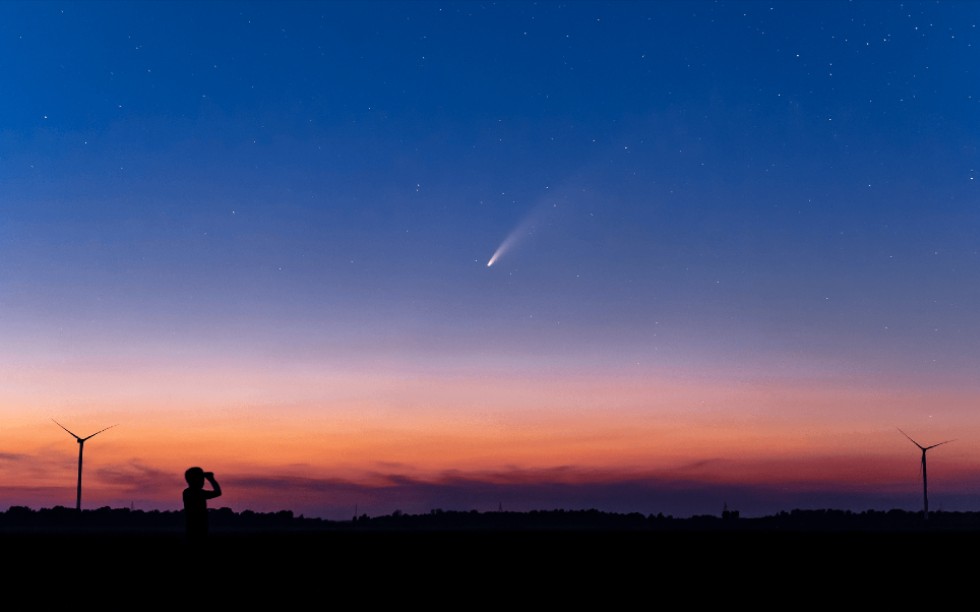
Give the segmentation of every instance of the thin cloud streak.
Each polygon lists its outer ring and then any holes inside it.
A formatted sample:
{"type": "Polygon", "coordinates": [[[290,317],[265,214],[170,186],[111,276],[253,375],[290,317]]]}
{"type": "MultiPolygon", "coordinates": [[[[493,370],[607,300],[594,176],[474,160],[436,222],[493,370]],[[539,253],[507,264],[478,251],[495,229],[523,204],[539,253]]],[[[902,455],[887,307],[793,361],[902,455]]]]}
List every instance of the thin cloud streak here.
{"type": "MultiPolygon", "coordinates": [[[[409,473],[408,465],[396,471],[376,471],[356,477],[315,476],[285,473],[278,475],[239,473],[218,474],[226,493],[215,507],[262,512],[290,511],[297,515],[334,520],[348,520],[356,515],[380,516],[399,511],[412,514],[427,513],[433,510],[470,511],[596,510],[623,513],[660,514],[682,518],[697,515],[718,515],[725,506],[746,517],[765,516],[796,509],[830,509],[855,511],[903,509],[916,510],[920,503],[920,479],[916,472],[865,479],[859,482],[843,483],[827,478],[806,480],[806,475],[777,482],[711,482],[686,476],[672,476],[662,472],[624,473],[566,465],[544,469],[507,469],[470,473],[450,469],[429,477],[409,473]]],[[[128,507],[143,510],[179,510],[183,474],[154,468],[135,461],[93,470],[86,478],[83,508],[128,507]]],[[[932,505],[935,510],[964,511],[974,509],[980,477],[946,464],[930,489],[932,505]]],[[[0,486],[0,497],[8,506],[49,507],[74,505],[74,479],[61,486],[0,486]]]]}
{"type": "MultiPolygon", "coordinates": [[[[247,489],[249,498],[261,501],[255,511],[291,510],[298,514],[344,521],[355,514],[382,515],[398,511],[416,514],[438,509],[462,511],[586,509],[625,513],[660,514],[684,517],[701,514],[719,515],[725,505],[745,516],[764,516],[795,509],[886,510],[898,508],[915,509],[919,501],[918,482],[913,478],[906,482],[886,482],[875,485],[842,486],[837,483],[795,482],[776,484],[707,483],[686,478],[670,478],[660,474],[619,476],[566,467],[544,470],[518,470],[469,475],[452,470],[430,479],[398,473],[372,474],[371,483],[340,478],[241,476],[227,478],[226,490],[247,489]]],[[[973,508],[973,498],[961,491],[980,489],[980,480],[967,483],[944,483],[934,489],[936,509],[963,510],[973,508]],[[950,493],[954,486],[960,493],[950,493]]]]}

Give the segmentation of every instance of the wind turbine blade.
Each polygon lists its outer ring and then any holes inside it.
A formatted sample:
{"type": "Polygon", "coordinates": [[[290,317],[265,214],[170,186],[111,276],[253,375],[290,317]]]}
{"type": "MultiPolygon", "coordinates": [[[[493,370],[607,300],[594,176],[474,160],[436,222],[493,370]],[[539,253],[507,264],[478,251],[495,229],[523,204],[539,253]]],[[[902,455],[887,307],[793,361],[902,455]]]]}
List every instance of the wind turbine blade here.
{"type": "Polygon", "coordinates": [[[103,429],[90,435],[82,440],[87,440],[95,436],[96,435],[114,427],[119,424],[116,424],[103,429]]]}
{"type": "Polygon", "coordinates": [[[82,440],[77,435],[72,432],[56,421],[52,418],[52,421],[59,425],[59,426],[67,432],[78,440],[82,440]]]}
{"type": "Polygon", "coordinates": [[[956,441],[955,439],[951,440],[948,440],[938,443],[932,445],[925,448],[924,450],[926,450],[931,449],[944,444],[951,442],[956,441]]]}
{"type": "Polygon", "coordinates": [[[903,431],[899,428],[897,428],[902,434],[915,444],[919,448],[924,450],[924,447],[923,447],[910,436],[903,431]]]}

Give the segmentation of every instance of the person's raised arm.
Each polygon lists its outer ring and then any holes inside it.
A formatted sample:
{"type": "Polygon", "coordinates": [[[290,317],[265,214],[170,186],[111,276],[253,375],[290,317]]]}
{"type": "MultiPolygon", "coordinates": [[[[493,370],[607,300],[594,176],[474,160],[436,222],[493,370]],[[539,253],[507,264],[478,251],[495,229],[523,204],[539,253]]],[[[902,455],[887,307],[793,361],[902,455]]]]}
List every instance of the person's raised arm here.
{"type": "Polygon", "coordinates": [[[213,472],[206,472],[205,477],[210,484],[212,489],[210,497],[219,497],[222,493],[221,487],[215,478],[213,472]]]}

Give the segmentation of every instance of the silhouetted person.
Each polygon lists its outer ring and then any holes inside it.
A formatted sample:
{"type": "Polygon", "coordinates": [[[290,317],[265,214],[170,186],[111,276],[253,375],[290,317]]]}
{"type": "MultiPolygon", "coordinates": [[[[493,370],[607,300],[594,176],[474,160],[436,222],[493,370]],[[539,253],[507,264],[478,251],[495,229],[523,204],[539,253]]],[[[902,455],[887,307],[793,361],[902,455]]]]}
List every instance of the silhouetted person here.
{"type": "Polygon", "coordinates": [[[213,472],[205,472],[201,467],[190,467],[185,472],[185,479],[188,485],[183,492],[183,499],[187,537],[190,541],[197,542],[204,540],[208,536],[209,528],[207,500],[215,498],[222,494],[221,487],[214,477],[213,472]],[[210,482],[211,490],[204,489],[205,481],[210,482]]]}

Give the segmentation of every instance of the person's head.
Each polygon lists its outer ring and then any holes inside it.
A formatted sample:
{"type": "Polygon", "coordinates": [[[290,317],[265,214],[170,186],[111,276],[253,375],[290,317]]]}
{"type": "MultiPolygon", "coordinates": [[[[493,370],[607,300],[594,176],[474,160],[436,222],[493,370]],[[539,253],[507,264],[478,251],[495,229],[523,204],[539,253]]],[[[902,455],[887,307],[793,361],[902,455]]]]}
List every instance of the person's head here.
{"type": "Polygon", "coordinates": [[[205,480],[205,471],[200,467],[190,467],[185,472],[185,479],[188,485],[195,488],[203,488],[205,480]]]}

